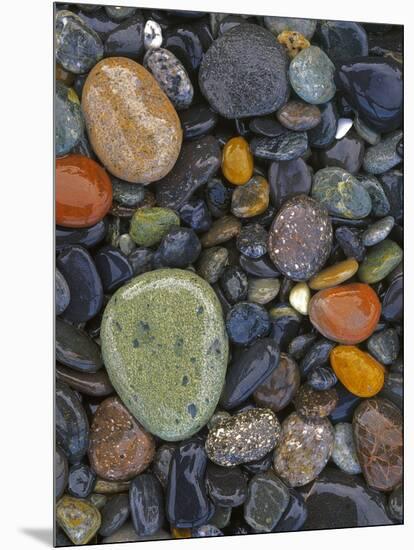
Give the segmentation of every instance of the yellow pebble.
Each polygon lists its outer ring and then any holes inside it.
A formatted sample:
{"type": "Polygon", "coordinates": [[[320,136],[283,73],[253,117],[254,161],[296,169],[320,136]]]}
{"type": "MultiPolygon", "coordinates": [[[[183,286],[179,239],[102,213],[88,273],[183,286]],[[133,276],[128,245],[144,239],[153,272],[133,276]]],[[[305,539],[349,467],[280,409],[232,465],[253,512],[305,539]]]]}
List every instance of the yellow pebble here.
{"type": "Polygon", "coordinates": [[[187,538],[191,538],[191,529],[187,528],[180,528],[172,527],[171,530],[172,537],[175,539],[187,538]]]}
{"type": "Polygon", "coordinates": [[[295,31],[285,30],[277,36],[277,41],[286,47],[288,55],[292,59],[302,50],[310,47],[310,42],[301,34],[295,31]]]}
{"type": "Polygon", "coordinates": [[[291,306],[302,315],[308,315],[308,311],[311,294],[308,285],[304,282],[300,282],[295,285],[291,290],[289,296],[289,301],[291,306]]]}
{"type": "Polygon", "coordinates": [[[344,282],[353,276],[358,270],[359,264],[353,257],[340,262],[324,269],[310,279],[308,283],[310,288],[314,290],[320,290],[338,285],[344,282]]]}
{"type": "Polygon", "coordinates": [[[253,175],[253,169],[254,165],[253,160],[253,156],[250,151],[248,142],[243,137],[236,137],[229,140],[224,147],[222,159],[222,170],[225,177],[231,184],[240,185],[247,183],[253,175]]]}

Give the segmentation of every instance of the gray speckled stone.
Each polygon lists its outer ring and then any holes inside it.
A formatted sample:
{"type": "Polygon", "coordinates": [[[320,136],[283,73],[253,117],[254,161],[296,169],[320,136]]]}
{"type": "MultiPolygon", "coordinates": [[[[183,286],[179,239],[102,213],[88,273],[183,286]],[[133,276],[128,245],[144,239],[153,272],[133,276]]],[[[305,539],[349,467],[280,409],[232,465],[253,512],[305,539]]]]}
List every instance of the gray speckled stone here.
{"type": "Polygon", "coordinates": [[[304,154],[308,148],[308,141],[306,132],[293,132],[287,131],[275,137],[266,137],[258,136],[253,138],[250,143],[250,147],[251,151],[255,157],[267,160],[276,161],[286,161],[298,158],[304,154]]]}
{"type": "Polygon", "coordinates": [[[402,138],[403,134],[401,130],[398,130],[388,135],[385,139],[381,141],[377,144],[367,149],[363,161],[363,167],[366,172],[373,174],[381,174],[393,168],[401,163],[401,159],[396,150],[397,145],[402,138]]]}
{"type": "Polygon", "coordinates": [[[370,174],[360,174],[355,176],[358,181],[366,190],[370,196],[372,205],[371,215],[378,217],[382,217],[387,215],[390,210],[390,204],[386,194],[381,184],[375,176],[370,174]]]}
{"type": "Polygon", "coordinates": [[[332,453],[332,459],[337,466],[343,471],[349,474],[357,474],[361,473],[361,468],[359,463],[353,438],[353,431],[351,423],[341,422],[335,425],[335,438],[334,447],[332,453]]]}
{"type": "Polygon", "coordinates": [[[246,23],[238,25],[216,39],[204,55],[199,72],[199,82],[201,91],[211,106],[226,118],[240,118],[264,115],[275,111],[284,104],[288,96],[289,86],[287,78],[287,57],[283,47],[278,43],[270,32],[260,26],[246,23]]]}
{"type": "Polygon", "coordinates": [[[217,405],[224,382],[227,363],[228,343],[219,302],[212,288],[200,277],[188,271],[173,269],[164,269],[146,273],[135,278],[113,295],[105,310],[100,331],[104,361],[111,381],[127,408],[147,430],[167,441],[181,440],[199,431],[208,421],[217,405]]]}
{"type": "Polygon", "coordinates": [[[84,125],[82,113],[78,97],[73,89],[66,86],[61,82],[57,80],[56,84],[55,105],[55,142],[56,154],[58,157],[68,154],[79,142],[82,136],[84,129],[84,125]]]}
{"type": "Polygon", "coordinates": [[[367,340],[367,346],[370,353],[381,363],[385,365],[391,365],[398,357],[400,349],[398,334],[394,328],[389,328],[375,333],[367,340]]]}
{"type": "Polygon", "coordinates": [[[390,233],[394,225],[395,220],[392,216],[388,216],[381,219],[369,226],[362,234],[362,241],[364,245],[368,247],[373,246],[384,240],[390,233]]]}
{"type": "Polygon", "coordinates": [[[295,31],[301,34],[309,40],[313,37],[317,24],[317,20],[315,19],[288,18],[273,16],[265,16],[263,19],[266,27],[276,36],[286,30],[295,31]]]}
{"type": "Polygon", "coordinates": [[[314,104],[320,104],[325,103],[331,100],[335,94],[336,89],[334,81],[334,77],[335,67],[329,58],[321,49],[316,46],[310,46],[299,53],[292,61],[289,68],[289,76],[290,82],[294,90],[300,98],[309,103],[314,104]]]}

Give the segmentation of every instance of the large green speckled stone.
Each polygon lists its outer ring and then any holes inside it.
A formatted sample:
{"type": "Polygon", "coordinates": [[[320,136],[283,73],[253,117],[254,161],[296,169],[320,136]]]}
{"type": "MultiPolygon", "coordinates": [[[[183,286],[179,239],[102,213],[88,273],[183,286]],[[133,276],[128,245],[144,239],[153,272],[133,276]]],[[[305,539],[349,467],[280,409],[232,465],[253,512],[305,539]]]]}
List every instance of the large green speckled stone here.
{"type": "Polygon", "coordinates": [[[228,354],[228,342],[219,301],[210,285],[192,272],[176,269],[162,269],[143,274],[135,278],[113,295],[104,312],[101,329],[102,352],[106,368],[112,383],[124,403],[140,423],[149,431],[167,441],[181,440],[192,435],[208,422],[216,407],[224,384],[228,354]]]}

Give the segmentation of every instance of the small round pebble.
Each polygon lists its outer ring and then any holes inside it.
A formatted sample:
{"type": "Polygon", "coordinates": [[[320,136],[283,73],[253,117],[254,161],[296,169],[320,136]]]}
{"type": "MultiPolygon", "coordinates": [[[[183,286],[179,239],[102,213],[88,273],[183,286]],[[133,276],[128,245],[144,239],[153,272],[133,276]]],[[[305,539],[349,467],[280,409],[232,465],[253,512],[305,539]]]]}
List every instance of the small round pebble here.
{"type": "Polygon", "coordinates": [[[278,279],[268,278],[249,278],[248,283],[248,301],[262,305],[266,304],[270,302],[275,299],[279,292],[280,288],[280,282],[278,279]]]}
{"type": "Polygon", "coordinates": [[[373,246],[379,243],[388,237],[394,227],[395,221],[392,216],[388,216],[381,219],[371,225],[363,232],[361,236],[363,245],[367,247],[373,246]]]}
{"type": "Polygon", "coordinates": [[[248,278],[242,269],[237,266],[227,266],[224,270],[220,278],[220,285],[224,294],[230,303],[234,304],[247,298],[248,286],[248,278]]]}
{"type": "Polygon", "coordinates": [[[236,243],[237,249],[244,255],[251,258],[259,258],[265,255],[267,251],[267,231],[258,223],[250,223],[243,226],[237,238],[236,243]]]}
{"type": "Polygon", "coordinates": [[[197,263],[197,272],[201,277],[211,284],[216,283],[220,278],[228,262],[228,256],[229,254],[227,249],[223,247],[212,247],[202,251],[197,263]]]}
{"type": "Polygon", "coordinates": [[[162,44],[163,40],[161,26],[157,22],[152,20],[148,20],[145,25],[144,32],[144,45],[146,50],[153,48],[160,48],[162,44]]]}
{"type": "Polygon", "coordinates": [[[263,307],[257,304],[246,302],[240,302],[231,308],[226,318],[226,326],[228,335],[231,341],[240,345],[247,345],[252,344],[257,339],[267,335],[270,329],[270,320],[269,315],[263,307]]]}

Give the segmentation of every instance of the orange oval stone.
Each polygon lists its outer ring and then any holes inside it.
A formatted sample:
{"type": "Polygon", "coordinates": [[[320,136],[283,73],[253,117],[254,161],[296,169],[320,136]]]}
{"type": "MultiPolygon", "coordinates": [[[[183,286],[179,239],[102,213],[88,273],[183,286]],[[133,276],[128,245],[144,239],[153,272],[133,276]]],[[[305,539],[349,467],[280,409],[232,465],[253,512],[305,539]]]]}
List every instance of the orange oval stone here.
{"type": "Polygon", "coordinates": [[[357,261],[353,258],[349,258],[324,269],[310,279],[308,283],[309,287],[314,290],[320,290],[341,284],[353,276],[357,272],[359,265],[357,261]]]}
{"type": "Polygon", "coordinates": [[[225,177],[228,181],[236,185],[241,185],[247,183],[253,174],[253,169],[254,165],[253,160],[253,156],[250,151],[248,142],[242,137],[234,137],[229,140],[224,147],[222,159],[222,170],[225,177]]]}
{"type": "Polygon", "coordinates": [[[339,345],[332,349],[330,356],[331,365],[336,375],[340,381],[350,392],[359,397],[371,397],[375,395],[382,389],[384,382],[385,368],[369,354],[354,346],[349,346],[339,345]]]}
{"type": "Polygon", "coordinates": [[[101,220],[108,212],[112,203],[112,186],[110,178],[104,169],[95,161],[85,156],[77,154],[71,154],[56,160],[56,223],[61,226],[79,228],[92,226],[101,220]]]}
{"type": "Polygon", "coordinates": [[[352,283],[347,285],[337,286],[319,291],[312,297],[309,306],[309,317],[311,322],[320,333],[327,338],[343,344],[355,344],[366,340],[374,331],[379,320],[381,312],[381,304],[375,292],[369,285],[361,283],[352,283]]]}

